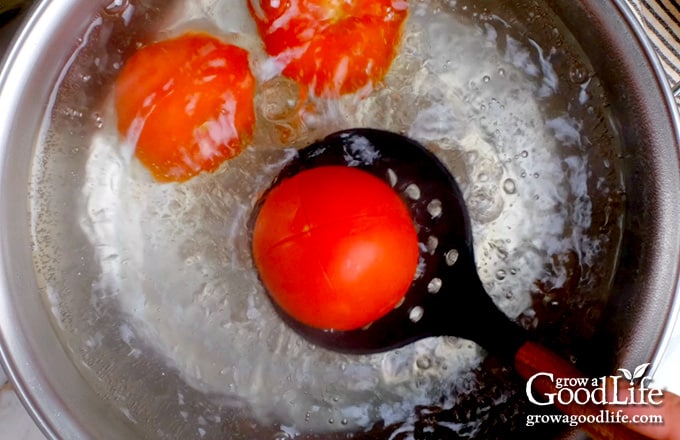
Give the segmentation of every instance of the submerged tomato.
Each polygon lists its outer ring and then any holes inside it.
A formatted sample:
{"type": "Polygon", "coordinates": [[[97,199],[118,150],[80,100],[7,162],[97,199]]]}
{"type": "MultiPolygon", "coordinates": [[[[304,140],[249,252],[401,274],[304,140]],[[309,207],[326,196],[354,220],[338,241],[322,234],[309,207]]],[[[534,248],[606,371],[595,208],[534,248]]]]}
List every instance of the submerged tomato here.
{"type": "Polygon", "coordinates": [[[115,85],[115,105],[118,117],[118,129],[135,147],[135,154],[158,181],[184,181],[203,171],[214,171],[223,161],[238,155],[252,136],[255,119],[253,99],[255,82],[249,67],[248,52],[205,34],[186,34],[177,38],[158,42],[142,48],[127,61],[115,85]]]}
{"type": "Polygon", "coordinates": [[[407,2],[403,0],[249,0],[249,8],[256,22],[267,52],[285,65],[283,74],[314,90],[317,95],[331,97],[353,92],[370,87],[384,78],[395,56],[400,40],[402,25],[407,16],[407,2]]]}
{"type": "Polygon", "coordinates": [[[271,190],[261,208],[253,231],[253,251],[255,264],[267,289],[275,302],[292,317],[307,325],[323,329],[347,330],[360,328],[383,316],[397,305],[405,294],[414,278],[419,257],[417,234],[410,214],[399,196],[385,183],[373,175],[357,169],[337,166],[327,166],[304,171],[282,182],[271,190]]]}

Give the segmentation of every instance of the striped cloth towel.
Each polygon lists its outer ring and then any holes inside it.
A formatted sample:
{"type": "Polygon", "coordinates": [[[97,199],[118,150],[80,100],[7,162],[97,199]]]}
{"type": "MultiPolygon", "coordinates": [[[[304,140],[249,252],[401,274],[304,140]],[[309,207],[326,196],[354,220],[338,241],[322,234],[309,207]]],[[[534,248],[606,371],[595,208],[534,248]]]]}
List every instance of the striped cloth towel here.
{"type": "Polygon", "coordinates": [[[648,36],[655,48],[672,87],[680,84],[680,1],[672,0],[626,0],[644,26],[648,36]]]}

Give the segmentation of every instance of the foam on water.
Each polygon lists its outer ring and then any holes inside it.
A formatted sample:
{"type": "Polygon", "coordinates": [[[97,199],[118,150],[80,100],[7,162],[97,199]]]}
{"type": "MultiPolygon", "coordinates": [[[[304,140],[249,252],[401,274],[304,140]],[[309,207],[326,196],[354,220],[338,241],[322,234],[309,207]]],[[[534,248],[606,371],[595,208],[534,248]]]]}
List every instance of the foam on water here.
{"type": "MultiPolygon", "coordinates": [[[[156,184],[129,153],[129,147],[117,135],[111,102],[88,152],[79,222],[95,252],[101,275],[91,291],[91,307],[104,307],[103,299],[113,297],[127,319],[118,329],[120,339],[130,347],[129,357],[144,357],[152,349],[191,386],[207,394],[231,396],[249,405],[261,421],[281,423],[283,439],[301,432],[368,429],[377,422],[404,423],[391,438],[411,438],[417,406],[453,408],[461,396],[474,391],[473,371],[483,359],[484,351],[472,343],[452,337],[426,339],[388,353],[364,356],[348,356],[313,347],[286,327],[275,314],[252,266],[247,222],[257,198],[295,151],[285,145],[301,146],[337,129],[364,126],[403,132],[427,145],[450,167],[464,192],[472,216],[475,247],[481,278],[497,305],[512,318],[532,314],[531,288],[540,281],[561,288],[570,277],[563,256],[576,252],[581,266],[592,266],[600,255],[599,240],[588,235],[592,208],[588,185],[590,168],[585,154],[564,153],[582,144],[581,122],[565,108],[546,116],[545,104],[560,91],[560,80],[552,67],[551,50],[532,42],[523,42],[502,31],[508,24],[496,16],[479,26],[460,19],[428,2],[412,2],[404,45],[383,86],[361,101],[352,96],[339,101],[318,101],[294,124],[287,120],[286,145],[273,142],[281,137],[275,122],[261,120],[253,145],[213,174],[203,174],[184,184],[156,184]]],[[[230,38],[253,50],[252,65],[262,85],[277,74],[254,42],[254,28],[243,3],[205,1],[184,4],[167,30],[168,35],[214,17],[210,25],[232,34],[230,38]]],[[[441,424],[452,431],[474,434],[477,421],[441,424]]],[[[88,336],[87,347],[100,347],[102,334],[88,336]]],[[[52,304],[58,304],[57,293],[48,289],[52,304]]],[[[289,99],[289,89],[281,91],[289,99]]]]}
{"type": "MultiPolygon", "coordinates": [[[[430,339],[390,353],[371,356],[346,356],[311,347],[283,324],[273,312],[250,261],[247,222],[255,198],[292,154],[290,150],[248,149],[217,176],[202,176],[185,185],[158,185],[143,176],[144,171],[127,163],[109,137],[101,135],[95,139],[87,168],[89,185],[83,193],[88,203],[82,219],[83,228],[98,250],[102,276],[92,295],[114,294],[131,321],[121,326],[121,336],[126,343],[141,337],[165,356],[193,386],[208,393],[230,392],[249,402],[262,418],[288,421],[292,426],[319,431],[371,426],[377,419],[393,423],[407,419],[415,406],[431,404],[434,396],[455,385],[456,377],[476,365],[480,359],[479,349],[470,343],[449,339],[430,339]],[[256,166],[259,172],[243,172],[256,166]]],[[[130,344],[132,355],[138,355],[134,344],[130,344]]]]}

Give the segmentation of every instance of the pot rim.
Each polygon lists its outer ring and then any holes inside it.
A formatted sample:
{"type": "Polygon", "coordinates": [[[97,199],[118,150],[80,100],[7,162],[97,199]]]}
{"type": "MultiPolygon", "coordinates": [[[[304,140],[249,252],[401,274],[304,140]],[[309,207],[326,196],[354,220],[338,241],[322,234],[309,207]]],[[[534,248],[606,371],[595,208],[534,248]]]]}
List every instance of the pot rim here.
{"type": "MultiPolygon", "coordinates": [[[[2,230],[0,241],[0,362],[19,399],[41,431],[48,439],[75,438],[97,438],[95,428],[86,415],[105,412],[104,406],[97,408],[82,406],[83,401],[92,402],[94,394],[70,396],[71,404],[60,393],[67,385],[56,383],[51,377],[50,364],[56,360],[61,361],[69,359],[63,347],[42,347],[38,349],[34,341],[26,335],[18,316],[20,311],[11,292],[12,278],[31,278],[31,280],[22,279],[22,285],[38,289],[35,277],[23,277],[12,269],[13,261],[6,256],[17,253],[15,248],[10,252],[5,235],[25,235],[29,241],[27,223],[10,231],[2,230]]],[[[0,101],[5,108],[13,110],[0,116],[0,188],[11,187],[12,180],[6,176],[17,171],[8,164],[9,149],[5,147],[12,135],[13,123],[17,110],[21,108],[25,91],[23,87],[25,80],[33,75],[45,49],[58,35],[75,11],[93,17],[108,4],[111,0],[98,0],[84,3],[77,0],[64,0],[60,1],[38,0],[28,10],[7,52],[0,69],[0,101]]],[[[27,206],[28,201],[4,190],[0,196],[0,214],[5,218],[11,203],[5,200],[11,196],[16,206],[27,206]]],[[[50,100],[54,99],[54,85],[59,82],[63,73],[63,66],[57,66],[58,70],[43,75],[48,79],[54,78],[54,83],[48,84],[50,100]]],[[[49,319],[29,323],[45,332],[55,332],[49,319]]],[[[83,380],[76,368],[72,368],[64,382],[75,383],[83,380]]],[[[93,27],[91,23],[77,23],[75,27],[84,32],[93,27]]],[[[46,307],[39,299],[33,303],[34,307],[46,307]]],[[[47,108],[47,103],[41,102],[39,108],[47,108]]],[[[29,178],[27,169],[22,177],[29,178]]],[[[27,134],[38,137],[39,133],[27,134]]]]}
{"type": "MultiPolygon", "coordinates": [[[[632,29],[635,36],[642,46],[648,61],[650,62],[665,99],[664,104],[670,112],[674,123],[672,127],[675,135],[676,145],[680,145],[680,111],[670,84],[666,79],[666,75],[655,49],[642,24],[628,3],[623,0],[615,0],[614,4],[632,29]]],[[[648,375],[652,377],[656,375],[666,356],[672,339],[680,336],[680,279],[676,276],[674,293],[665,320],[667,324],[655,346],[648,375]]]]}

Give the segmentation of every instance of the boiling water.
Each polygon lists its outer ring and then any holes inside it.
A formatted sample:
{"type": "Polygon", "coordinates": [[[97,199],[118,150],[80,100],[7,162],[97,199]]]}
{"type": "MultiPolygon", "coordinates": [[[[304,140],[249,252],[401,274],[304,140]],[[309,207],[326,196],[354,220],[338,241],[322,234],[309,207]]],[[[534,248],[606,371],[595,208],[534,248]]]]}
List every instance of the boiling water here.
{"type": "MultiPolygon", "coordinates": [[[[605,298],[566,297],[563,292],[573,286],[604,290],[611,267],[607,255],[618,242],[616,226],[621,212],[609,210],[604,230],[592,192],[611,204],[620,188],[613,160],[594,164],[592,127],[602,127],[598,85],[581,62],[574,62],[570,77],[557,76],[556,67],[564,53],[552,45],[544,47],[513,28],[512,19],[458,2],[412,2],[403,45],[384,85],[361,99],[349,96],[338,101],[316,100],[298,110],[295,86],[277,75],[278,68],[263,55],[243,1],[202,1],[179,6],[161,35],[172,35],[196,26],[229,35],[225,38],[250,50],[253,70],[258,75],[258,131],[252,145],[214,174],[204,174],[184,184],[155,184],[115,131],[116,119],[109,97],[98,115],[95,133],[79,156],[85,161],[75,217],[91,251],[96,275],[86,289],[90,332],[65,338],[96,387],[116,389],[96,371],[102,368],[95,355],[117,340],[124,363],[136,366],[157,358],[157,373],[175,372],[189,388],[178,386],[168,393],[181,424],[196,424],[194,437],[220,437],[221,416],[196,415],[186,402],[197,391],[227,407],[248,408],[259,423],[280,428],[279,439],[309,432],[370,430],[378,422],[394,426],[392,438],[413,438],[419,407],[453,408],[479,387],[475,376],[486,354],[475,344],[455,338],[430,338],[384,354],[350,357],[311,346],[287,328],[274,313],[251,262],[247,222],[255,201],[297,149],[337,129],[367,126],[405,133],[429,146],[452,170],[464,192],[471,216],[479,274],[492,298],[505,313],[529,328],[541,324],[536,307],[560,311],[563,303],[597,303],[605,298]],[[113,326],[96,326],[110,318],[112,306],[122,318],[113,326]]],[[[44,271],[46,255],[55,254],[43,220],[51,215],[43,197],[49,183],[49,143],[37,153],[33,205],[36,255],[57,324],[66,334],[77,325],[64,297],[75,293],[60,290],[54,270],[44,271]]],[[[438,423],[438,427],[470,437],[481,431],[491,407],[510,400],[514,390],[506,389],[468,419],[438,423]]],[[[140,410],[120,391],[114,398],[127,418],[138,423],[140,410]]],[[[129,14],[134,5],[126,4],[121,15],[129,14]]],[[[159,428],[154,435],[172,437],[159,428]]]]}

